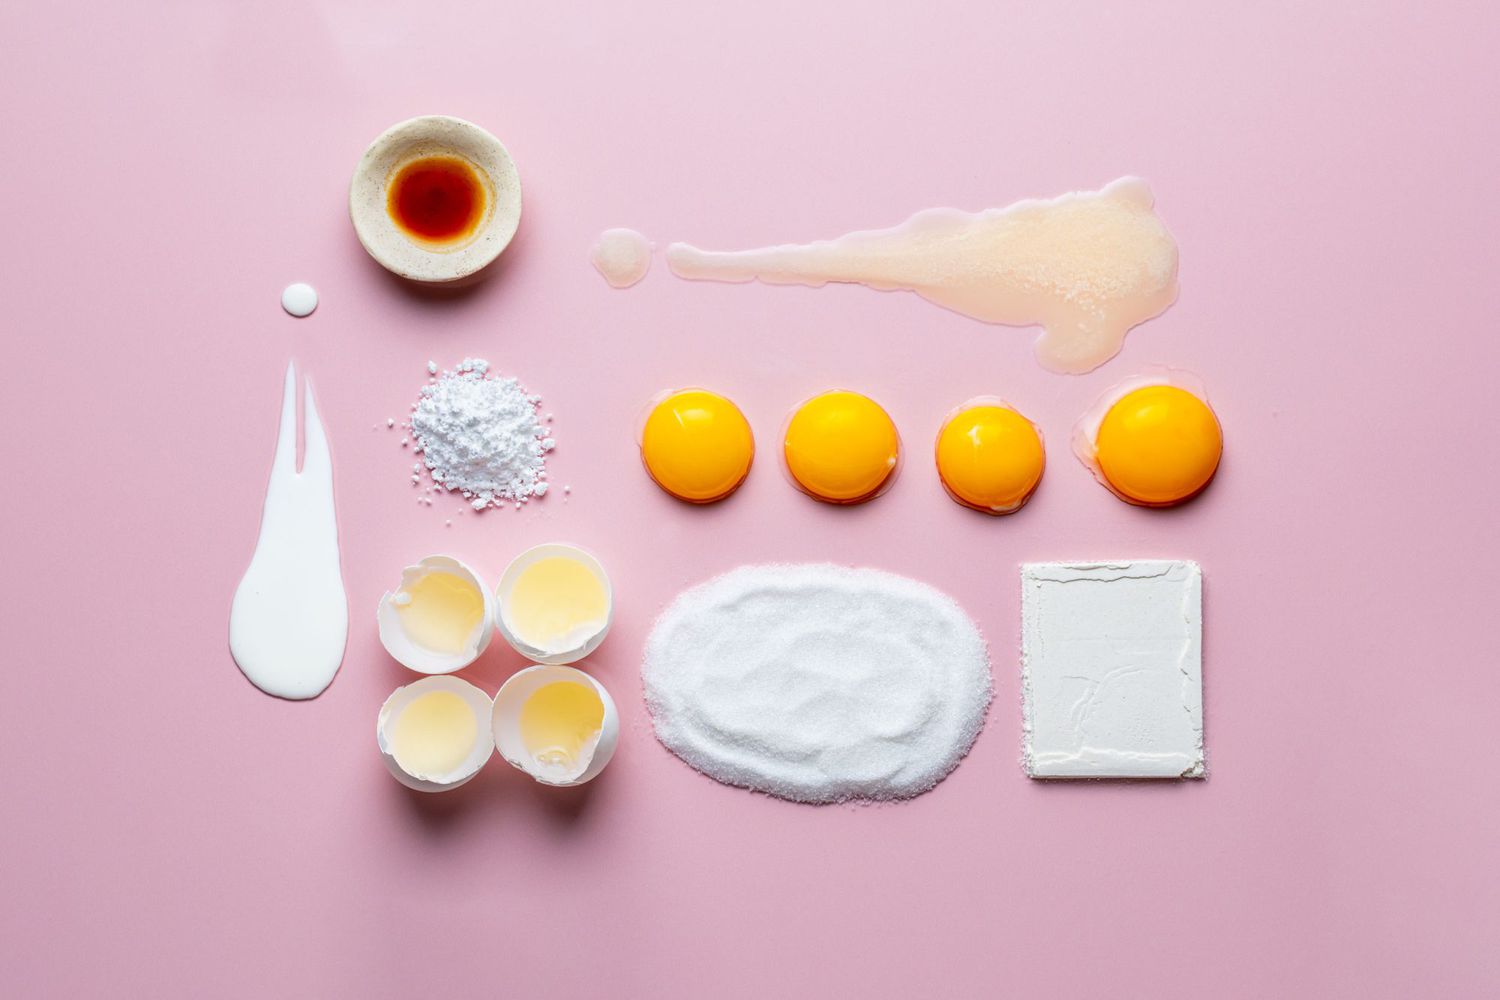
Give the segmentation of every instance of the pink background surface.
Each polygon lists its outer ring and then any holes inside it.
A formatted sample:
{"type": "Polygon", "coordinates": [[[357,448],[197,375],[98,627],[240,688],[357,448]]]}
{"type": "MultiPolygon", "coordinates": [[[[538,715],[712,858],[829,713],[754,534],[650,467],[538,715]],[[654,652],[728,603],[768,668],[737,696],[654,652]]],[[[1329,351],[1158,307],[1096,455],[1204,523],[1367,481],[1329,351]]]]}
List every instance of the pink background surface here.
{"type": "MultiPolygon", "coordinates": [[[[1494,15],[1481,6],[1398,16],[1396,4],[1100,7],[1026,4],[632,4],[545,13],[541,4],[212,3],[4,5],[5,413],[12,473],[5,503],[1,993],[10,996],[991,996],[1475,996],[1500,991],[1494,756],[1495,367],[1494,15]],[[657,745],[640,699],[639,654],[653,614],[682,587],[749,560],[833,560],[908,573],[956,595],[989,637],[998,695],[974,752],[936,791],[901,806],[807,808],[717,785],[657,745]],[[609,225],[723,248],[829,236],[946,203],[969,209],[1098,185],[1132,171],[1149,178],[1183,253],[1181,301],[1093,375],[1053,377],[1031,362],[1033,332],[983,326],[902,294],[685,283],[656,268],[636,290],[612,292],[585,261],[592,238],[609,225]],[[372,743],[376,707],[408,675],[381,651],[372,622],[376,598],[413,556],[452,550],[493,576],[527,544],[570,539],[602,554],[619,592],[617,629],[591,664],[623,708],[622,747],[601,781],[571,794],[537,787],[498,760],[458,794],[421,798],[388,778],[372,743]],[[1043,786],[1019,771],[1017,564],[1025,559],[1195,557],[1206,568],[1206,783],[1043,786]],[[228,602],[253,547],[287,357],[310,369],[332,439],[353,632],[341,675],[322,699],[289,705],[246,684],[225,649],[228,602]],[[363,256],[345,216],[347,176],[367,141],[397,119],[434,111],[472,118],[506,141],[526,184],[523,227],[496,274],[466,294],[433,297],[400,285],[363,256]],[[419,507],[389,417],[402,415],[426,374],[468,354],[521,377],[557,416],[553,481],[574,487],[520,513],[419,507]],[[1108,385],[1157,363],[1201,374],[1227,430],[1227,458],[1210,492],[1174,513],[1133,510],[1100,489],[1065,450],[1072,419],[1108,385]],[[859,510],[816,506],[782,481],[773,438],[789,405],[834,384],[865,390],[889,407],[911,450],[894,490],[859,510]],[[727,504],[689,510],[658,492],[639,468],[631,425],[648,396],[681,383],[713,386],[744,406],[763,449],[748,483],[727,504]],[[944,497],[927,453],[944,412],[980,393],[1005,394],[1045,428],[1051,466],[1038,494],[1019,516],[986,520],[944,497]],[[308,321],[282,315],[277,297],[293,279],[315,283],[324,304],[308,321]]],[[[497,645],[469,674],[491,690],[520,662],[497,645]]]]}

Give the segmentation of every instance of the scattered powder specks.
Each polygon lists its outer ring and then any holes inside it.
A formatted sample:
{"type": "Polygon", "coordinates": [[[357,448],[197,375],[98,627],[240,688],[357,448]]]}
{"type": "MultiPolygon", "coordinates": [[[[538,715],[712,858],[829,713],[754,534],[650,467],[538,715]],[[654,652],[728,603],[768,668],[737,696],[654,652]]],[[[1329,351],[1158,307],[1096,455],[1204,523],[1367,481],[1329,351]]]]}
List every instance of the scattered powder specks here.
{"type": "Polygon", "coordinates": [[[816,564],[745,566],[685,592],[659,617],[647,642],[642,674],[657,739],[693,767],[720,781],[805,803],[903,799],[929,790],[957,766],[980,732],[992,694],[987,651],[976,625],[952,599],[926,584],[880,571],[816,564]]]}
{"type": "MultiPolygon", "coordinates": [[[[538,420],[537,407],[540,397],[528,394],[516,379],[491,375],[487,361],[467,358],[452,371],[446,371],[422,388],[408,427],[435,485],[462,494],[476,511],[508,501],[520,502],[544,492],[545,456],[556,444],[538,420]]],[[[436,372],[436,365],[429,362],[429,371],[436,372]]]]}

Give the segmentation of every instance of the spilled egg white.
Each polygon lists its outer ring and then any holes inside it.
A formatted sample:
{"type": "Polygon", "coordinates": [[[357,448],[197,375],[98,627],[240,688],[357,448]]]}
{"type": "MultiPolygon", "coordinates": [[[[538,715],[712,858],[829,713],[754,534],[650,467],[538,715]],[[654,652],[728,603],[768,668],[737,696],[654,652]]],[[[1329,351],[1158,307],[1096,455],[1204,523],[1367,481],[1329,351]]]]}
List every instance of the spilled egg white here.
{"type": "Polygon", "coordinates": [[[495,600],[488,587],[475,571],[460,561],[448,555],[428,556],[403,570],[401,583],[395,591],[385,592],[380,601],[377,613],[380,640],[389,654],[404,666],[419,673],[435,675],[452,673],[473,663],[485,650],[493,637],[497,614],[495,600]],[[482,618],[458,653],[451,653],[431,649],[416,642],[408,635],[398,608],[407,589],[429,573],[448,573],[466,581],[475,588],[483,602],[482,618]]]}
{"type": "Polygon", "coordinates": [[[1121,496],[1104,474],[1097,457],[1096,442],[1100,426],[1112,406],[1126,395],[1136,390],[1152,386],[1171,386],[1185,391],[1208,403],[1208,398],[1203,381],[1192,373],[1177,369],[1161,368],[1126,379],[1108,388],[1089,406],[1075,424],[1071,435],[1071,446],[1075,455],[1089,470],[1097,481],[1116,496],[1121,496]]]}
{"type": "Polygon", "coordinates": [[[565,543],[543,543],[522,552],[507,567],[495,589],[496,612],[495,623],[501,634],[514,649],[533,663],[558,665],[574,663],[593,653],[603,641],[612,625],[613,615],[613,590],[608,576],[600,561],[585,549],[565,543]],[[588,629],[576,631],[558,646],[545,648],[533,644],[520,634],[508,611],[508,597],[522,573],[535,563],[554,557],[570,558],[586,566],[602,585],[605,596],[605,618],[588,629]]]}
{"type": "Polygon", "coordinates": [[[574,667],[557,665],[534,665],[518,672],[505,682],[494,699],[492,718],[493,740],[495,747],[509,763],[542,784],[564,787],[581,785],[595,778],[613,758],[619,739],[619,718],[615,703],[605,688],[590,675],[574,667]],[[570,769],[560,772],[537,761],[522,739],[520,720],[523,707],[530,696],[547,684],[572,681],[592,688],[602,704],[603,714],[600,730],[570,769]]]}
{"type": "Polygon", "coordinates": [[[432,676],[420,679],[397,689],[387,698],[378,715],[376,733],[379,750],[390,773],[402,784],[417,791],[440,792],[459,787],[475,776],[494,752],[493,730],[490,723],[493,712],[493,702],[482,690],[459,678],[446,676],[432,676]],[[474,712],[476,724],[475,742],[468,755],[458,767],[446,774],[425,774],[408,772],[397,758],[392,746],[395,725],[402,712],[416,699],[435,691],[447,691],[459,696],[474,712]]]}

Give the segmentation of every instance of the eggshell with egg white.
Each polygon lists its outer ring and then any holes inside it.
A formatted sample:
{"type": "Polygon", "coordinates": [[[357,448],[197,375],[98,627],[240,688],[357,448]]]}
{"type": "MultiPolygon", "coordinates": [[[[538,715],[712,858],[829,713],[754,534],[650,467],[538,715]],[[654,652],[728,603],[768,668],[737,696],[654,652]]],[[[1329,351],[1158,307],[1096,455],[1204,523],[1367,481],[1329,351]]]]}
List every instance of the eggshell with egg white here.
{"type": "Polygon", "coordinates": [[[495,697],[492,718],[494,746],[508,762],[540,783],[560,787],[581,785],[595,778],[613,758],[619,740],[619,718],[615,703],[605,688],[588,673],[571,666],[538,664],[521,670],[504,683],[495,697]],[[584,684],[595,691],[603,706],[603,716],[598,737],[591,750],[578,761],[574,771],[561,780],[543,775],[521,737],[520,719],[522,708],[531,695],[548,684],[569,681],[584,684]]]}
{"type": "Polygon", "coordinates": [[[435,675],[452,673],[473,663],[485,650],[493,637],[497,615],[497,605],[493,594],[480,576],[471,568],[456,558],[444,555],[426,557],[403,569],[401,585],[394,591],[385,592],[378,604],[377,617],[380,639],[388,653],[404,666],[419,673],[435,675]],[[398,593],[424,575],[435,572],[449,573],[467,581],[477,589],[483,601],[482,619],[459,653],[448,653],[432,650],[417,643],[408,636],[395,602],[398,593]]]}
{"type": "Polygon", "coordinates": [[[608,575],[599,560],[588,551],[568,543],[543,543],[522,552],[507,567],[495,589],[497,608],[495,619],[498,630],[514,649],[533,663],[559,665],[574,663],[593,653],[604,640],[613,622],[613,591],[608,575]],[[534,563],[553,557],[563,557],[575,560],[587,566],[602,585],[605,596],[605,618],[600,627],[582,640],[564,649],[546,649],[533,645],[519,635],[515,626],[507,617],[507,599],[519,576],[534,563]]]}
{"type": "Polygon", "coordinates": [[[397,689],[386,699],[379,712],[376,730],[377,744],[389,772],[403,785],[421,792],[441,792],[457,788],[473,778],[494,752],[493,730],[490,723],[493,713],[493,701],[482,690],[459,678],[439,675],[422,678],[397,689]],[[434,691],[448,691],[461,697],[475,713],[476,725],[475,745],[462,765],[449,775],[417,775],[406,771],[397,760],[392,747],[393,727],[401,712],[417,698],[434,691]]]}

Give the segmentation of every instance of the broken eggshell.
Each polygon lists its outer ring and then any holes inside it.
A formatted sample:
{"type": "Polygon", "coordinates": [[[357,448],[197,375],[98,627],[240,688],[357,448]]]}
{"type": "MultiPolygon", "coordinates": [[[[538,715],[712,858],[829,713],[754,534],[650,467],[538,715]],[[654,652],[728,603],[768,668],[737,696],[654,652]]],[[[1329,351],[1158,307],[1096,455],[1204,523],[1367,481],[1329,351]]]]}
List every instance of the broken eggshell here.
{"type": "Polygon", "coordinates": [[[597,558],[582,548],[566,543],[543,543],[522,552],[506,568],[495,590],[498,611],[495,617],[497,628],[514,649],[533,663],[557,665],[573,663],[593,653],[603,641],[611,626],[613,618],[613,593],[608,575],[597,558]],[[508,614],[508,597],[522,573],[537,562],[555,557],[572,559],[587,567],[603,587],[606,605],[604,621],[595,629],[564,648],[543,648],[532,644],[518,634],[518,629],[508,614]]]}
{"type": "Polygon", "coordinates": [[[377,617],[380,639],[388,653],[405,667],[417,672],[432,675],[452,673],[473,663],[484,651],[492,639],[497,615],[494,596],[479,575],[465,564],[449,555],[428,556],[403,569],[401,584],[394,592],[386,592],[379,601],[377,617]],[[433,650],[416,642],[408,635],[398,608],[400,597],[418,580],[429,573],[448,573],[466,581],[476,589],[483,601],[483,617],[458,653],[433,650]]]}
{"type": "Polygon", "coordinates": [[[493,702],[482,690],[457,677],[433,676],[419,679],[410,684],[397,688],[386,700],[379,711],[376,733],[379,750],[390,773],[403,785],[421,792],[440,792],[457,788],[475,776],[494,752],[493,730],[487,723],[493,716],[493,702]],[[403,768],[392,749],[394,727],[402,712],[416,699],[436,691],[448,691],[461,697],[474,712],[476,724],[475,742],[468,755],[460,766],[448,774],[414,774],[403,768]]]}
{"type": "Polygon", "coordinates": [[[619,718],[615,703],[605,688],[589,674],[570,666],[538,664],[521,670],[505,682],[494,699],[492,722],[494,746],[509,763],[542,784],[563,787],[581,785],[593,779],[604,769],[615,753],[619,736],[619,718]],[[522,710],[528,699],[543,686],[559,682],[576,682],[592,688],[602,703],[603,717],[597,737],[568,772],[560,774],[538,762],[523,740],[520,722],[522,710]]]}

